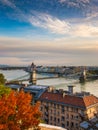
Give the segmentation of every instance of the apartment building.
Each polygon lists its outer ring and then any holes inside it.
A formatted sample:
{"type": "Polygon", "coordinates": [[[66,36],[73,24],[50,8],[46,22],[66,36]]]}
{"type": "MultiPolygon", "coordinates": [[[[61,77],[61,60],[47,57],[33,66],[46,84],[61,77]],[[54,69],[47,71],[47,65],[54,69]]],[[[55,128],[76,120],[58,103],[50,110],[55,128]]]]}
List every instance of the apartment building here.
{"type": "Polygon", "coordinates": [[[86,120],[89,120],[93,118],[97,113],[98,115],[98,98],[93,95],[92,95],[89,93],[84,92],[80,93],[77,93],[73,94],[73,90],[71,85],[68,92],[66,92],[62,90],[49,90],[45,92],[41,95],[39,99],[41,103],[41,108],[42,114],[43,112],[42,118],[45,122],[45,123],[57,126],[60,126],[67,129],[68,130],[82,130],[81,126],[80,128],[80,123],[86,120]]]}

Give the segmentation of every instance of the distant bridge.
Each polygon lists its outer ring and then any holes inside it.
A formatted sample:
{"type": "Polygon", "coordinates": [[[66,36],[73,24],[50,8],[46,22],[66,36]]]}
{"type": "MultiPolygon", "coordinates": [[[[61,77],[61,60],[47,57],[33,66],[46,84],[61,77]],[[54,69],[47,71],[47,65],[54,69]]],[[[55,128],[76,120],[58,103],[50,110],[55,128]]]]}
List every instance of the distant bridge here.
{"type": "Polygon", "coordinates": [[[0,69],[3,70],[13,70],[22,69],[24,70],[28,67],[22,66],[0,66],[0,69]]]}
{"type": "MultiPolygon", "coordinates": [[[[18,82],[29,81],[30,79],[30,74],[26,74],[26,75],[20,77],[14,78],[16,79],[9,80],[6,82],[11,82],[20,81],[18,82]]],[[[45,77],[37,78],[35,79],[39,80],[50,79],[54,79],[60,77],[58,75],[54,75],[54,76],[45,77]]]]}
{"type": "MultiPolygon", "coordinates": [[[[49,76],[50,77],[45,76],[47,77],[36,78],[36,80],[37,80],[52,79],[60,77],[71,78],[78,78],[79,79],[81,75],[81,72],[79,72],[71,74],[66,75],[66,72],[65,74],[61,73],[59,73],[53,72],[55,73],[51,72],[51,73],[47,71],[48,72],[40,72],[41,74],[45,73],[50,74],[54,74],[49,76]]],[[[32,73],[29,73],[23,76],[19,77],[18,77],[7,82],[21,81],[19,82],[26,81],[30,81],[30,74],[32,73]]],[[[22,67],[18,66],[20,67],[16,66],[7,66],[5,67],[6,66],[0,68],[0,69],[7,70],[17,69],[21,69],[25,70],[28,68],[26,67],[20,66],[22,67]]],[[[86,80],[89,80],[98,79],[98,75],[93,75],[88,72],[85,73],[87,73],[86,76],[86,80]]],[[[39,73],[37,70],[35,71],[38,73],[39,73]]]]}

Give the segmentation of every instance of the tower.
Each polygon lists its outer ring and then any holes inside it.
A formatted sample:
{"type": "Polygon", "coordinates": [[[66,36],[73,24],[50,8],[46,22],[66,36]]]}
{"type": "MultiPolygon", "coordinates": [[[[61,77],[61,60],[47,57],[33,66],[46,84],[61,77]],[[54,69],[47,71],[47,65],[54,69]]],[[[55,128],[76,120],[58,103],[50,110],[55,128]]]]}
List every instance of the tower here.
{"type": "Polygon", "coordinates": [[[36,80],[37,82],[36,75],[36,64],[35,66],[33,62],[30,67],[30,81],[29,82],[34,85],[36,85],[36,80]]]}
{"type": "Polygon", "coordinates": [[[86,69],[83,69],[82,73],[81,74],[79,79],[81,83],[84,83],[86,80],[86,69]]]}

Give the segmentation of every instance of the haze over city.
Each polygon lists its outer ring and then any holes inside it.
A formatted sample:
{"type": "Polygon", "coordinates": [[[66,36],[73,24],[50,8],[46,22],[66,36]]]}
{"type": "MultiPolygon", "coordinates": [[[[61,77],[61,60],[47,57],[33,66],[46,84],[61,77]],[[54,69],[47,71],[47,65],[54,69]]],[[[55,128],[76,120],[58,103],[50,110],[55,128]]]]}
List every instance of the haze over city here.
{"type": "Polygon", "coordinates": [[[98,65],[98,58],[97,60],[98,52],[98,0],[21,0],[23,1],[17,0],[0,0],[0,64],[19,65],[24,65],[29,64],[33,61],[38,65],[85,65],[94,66],[98,65]]]}

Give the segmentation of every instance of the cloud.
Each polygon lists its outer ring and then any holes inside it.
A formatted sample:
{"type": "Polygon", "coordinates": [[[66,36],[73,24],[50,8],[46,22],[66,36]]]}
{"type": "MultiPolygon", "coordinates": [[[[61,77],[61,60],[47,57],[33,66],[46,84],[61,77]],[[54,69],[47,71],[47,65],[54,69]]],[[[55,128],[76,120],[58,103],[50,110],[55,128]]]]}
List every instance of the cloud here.
{"type": "Polygon", "coordinates": [[[80,37],[98,37],[98,28],[95,24],[95,26],[92,24],[78,24],[80,25],[75,25],[72,30],[73,30],[73,31],[69,33],[77,37],[79,36],[80,37]]]}
{"type": "Polygon", "coordinates": [[[97,12],[89,13],[88,12],[86,19],[84,20],[89,21],[91,20],[92,21],[98,20],[98,12],[96,11],[97,12]]]}
{"type": "Polygon", "coordinates": [[[61,20],[55,17],[53,17],[50,15],[39,13],[39,14],[37,13],[34,17],[34,15],[29,17],[29,22],[34,26],[35,26],[46,29],[53,33],[57,34],[61,34],[66,35],[72,37],[78,37],[76,36],[83,37],[97,37],[98,35],[98,25],[97,23],[95,24],[91,21],[88,20],[87,22],[87,18],[83,20],[84,19],[82,19],[82,23],[80,23],[81,20],[79,21],[78,22],[76,18],[76,21],[72,22],[71,21],[67,19],[68,20],[64,19],[66,20],[61,20]]]}
{"type": "Polygon", "coordinates": [[[16,9],[16,8],[15,4],[8,0],[0,0],[1,3],[14,9],[16,9]]]}
{"type": "MultiPolygon", "coordinates": [[[[98,13],[94,11],[96,11],[92,5],[94,12],[90,13],[89,12],[86,14],[86,18],[82,19],[82,24],[81,22],[81,18],[80,21],[76,19],[72,18],[72,21],[69,19],[63,19],[63,20],[54,16],[47,14],[48,13],[43,13],[37,12],[33,10],[26,14],[23,10],[24,9],[16,7],[15,3],[14,3],[9,0],[0,0],[0,2],[1,2],[6,5],[14,9],[15,11],[13,16],[12,14],[12,20],[13,19],[17,19],[24,22],[28,23],[32,25],[32,29],[31,29],[32,31],[34,26],[44,29],[49,32],[53,34],[58,34],[73,37],[78,37],[76,36],[83,37],[97,37],[98,35],[98,26],[97,22],[95,25],[95,20],[93,23],[93,18],[94,18],[98,17],[98,13]],[[74,22],[71,22],[73,21],[74,19],[74,22]]],[[[70,0],[59,0],[59,2],[64,3],[68,3],[73,5],[74,4],[78,4],[80,3],[85,4],[90,3],[90,0],[75,0],[71,2],[70,0]]],[[[11,16],[9,13],[10,17],[11,17],[11,16]]]]}
{"type": "Polygon", "coordinates": [[[20,64],[22,65],[29,64],[33,61],[38,65],[77,65],[97,65],[98,63],[97,61],[98,49],[97,39],[92,39],[92,40],[88,38],[89,39],[82,39],[82,38],[77,40],[77,38],[70,38],[61,39],[54,41],[44,41],[46,40],[40,41],[36,41],[36,42],[31,39],[31,40],[20,38],[16,38],[0,37],[0,63],[7,64],[16,64],[16,65],[20,64]]]}
{"type": "Polygon", "coordinates": [[[81,6],[85,7],[86,5],[90,3],[90,0],[72,0],[74,1],[68,0],[60,0],[58,1],[62,4],[65,4],[70,7],[81,7],[81,6]]]}
{"type": "Polygon", "coordinates": [[[49,30],[53,33],[64,34],[67,32],[68,32],[68,31],[70,27],[69,23],[63,20],[61,22],[61,20],[57,18],[47,14],[37,13],[34,15],[36,16],[32,15],[29,17],[29,21],[32,25],[44,28],[44,29],[48,29],[49,30]]]}
{"type": "Polygon", "coordinates": [[[74,1],[68,0],[59,0],[60,3],[67,3],[67,4],[71,2],[79,4],[77,3],[89,3],[91,1],[89,0],[72,0],[74,1]]]}
{"type": "Polygon", "coordinates": [[[59,0],[60,3],[63,3],[67,1],[68,0],[59,0]]]}

